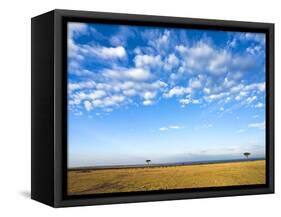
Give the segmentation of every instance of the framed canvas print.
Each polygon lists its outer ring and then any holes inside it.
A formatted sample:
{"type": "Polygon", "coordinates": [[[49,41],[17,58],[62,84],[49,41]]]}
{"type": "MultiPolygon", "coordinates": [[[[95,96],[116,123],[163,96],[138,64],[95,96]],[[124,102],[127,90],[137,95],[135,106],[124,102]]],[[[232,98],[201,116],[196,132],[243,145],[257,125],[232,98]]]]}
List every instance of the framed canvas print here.
{"type": "Polygon", "coordinates": [[[49,205],[56,207],[179,199],[274,193],[274,25],[266,23],[227,21],[91,12],[60,10],[55,10],[32,19],[32,198],[49,205]]]}

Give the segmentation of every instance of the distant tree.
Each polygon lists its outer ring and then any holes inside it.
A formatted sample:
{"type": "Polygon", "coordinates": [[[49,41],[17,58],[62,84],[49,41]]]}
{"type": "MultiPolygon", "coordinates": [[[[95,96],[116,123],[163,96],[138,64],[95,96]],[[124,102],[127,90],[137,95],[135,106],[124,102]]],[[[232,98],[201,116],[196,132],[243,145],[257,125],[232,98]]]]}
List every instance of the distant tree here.
{"type": "Polygon", "coordinates": [[[248,160],[248,157],[252,154],[248,152],[246,152],[242,154],[245,156],[248,160]]]}
{"type": "Polygon", "coordinates": [[[146,162],[149,166],[149,163],[152,161],[150,160],[146,160],[146,162]]]}

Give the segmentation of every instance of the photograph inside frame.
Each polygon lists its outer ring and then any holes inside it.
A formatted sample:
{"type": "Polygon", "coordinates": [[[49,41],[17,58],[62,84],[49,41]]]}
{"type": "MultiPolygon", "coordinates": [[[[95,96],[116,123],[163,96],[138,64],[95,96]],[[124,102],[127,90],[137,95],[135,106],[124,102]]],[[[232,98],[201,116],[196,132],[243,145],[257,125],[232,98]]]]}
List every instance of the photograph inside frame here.
{"type": "Polygon", "coordinates": [[[265,86],[266,78],[266,38],[264,33],[182,28],[142,26],[94,23],[67,22],[67,111],[68,115],[67,144],[67,195],[83,195],[182,189],[193,189],[215,187],[260,185],[266,183],[266,136],[265,132],[266,100],[265,86]]]}

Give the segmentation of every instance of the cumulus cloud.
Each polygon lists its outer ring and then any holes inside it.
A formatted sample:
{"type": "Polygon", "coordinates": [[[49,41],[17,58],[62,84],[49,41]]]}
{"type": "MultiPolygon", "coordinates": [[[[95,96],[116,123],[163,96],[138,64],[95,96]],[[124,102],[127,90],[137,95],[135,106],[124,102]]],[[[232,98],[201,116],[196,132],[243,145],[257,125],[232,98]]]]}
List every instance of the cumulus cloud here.
{"type": "Polygon", "coordinates": [[[143,99],[144,97],[143,105],[148,106],[148,105],[152,105],[153,104],[153,100],[156,96],[156,92],[149,91],[145,91],[142,95],[143,99]]]}
{"type": "Polygon", "coordinates": [[[97,47],[92,49],[92,52],[96,54],[98,56],[106,59],[115,58],[124,58],[126,55],[126,51],[124,47],[120,46],[116,47],[97,47]]]}
{"type": "Polygon", "coordinates": [[[195,89],[203,87],[202,86],[202,84],[200,80],[196,78],[194,78],[196,79],[192,78],[189,80],[189,84],[190,88],[195,89]]]}
{"type": "Polygon", "coordinates": [[[118,29],[117,33],[116,33],[112,36],[111,36],[109,40],[112,45],[115,46],[124,46],[126,45],[128,40],[133,37],[135,36],[134,29],[127,26],[121,25],[120,25],[118,29]]]}
{"type": "Polygon", "coordinates": [[[226,97],[230,95],[230,93],[228,92],[223,92],[216,94],[212,94],[205,97],[206,100],[212,102],[212,101],[221,99],[226,97]]]}
{"type": "Polygon", "coordinates": [[[244,40],[257,42],[264,45],[265,43],[265,34],[263,33],[242,33],[238,34],[239,39],[243,41],[244,40]]]}
{"type": "Polygon", "coordinates": [[[189,40],[188,34],[177,34],[175,30],[165,29],[146,29],[142,31],[124,26],[120,26],[111,36],[104,36],[90,25],[79,23],[70,23],[68,31],[68,70],[71,76],[74,76],[74,80],[70,79],[68,86],[70,108],[76,111],[83,108],[87,111],[101,109],[111,111],[124,105],[135,105],[152,106],[163,100],[173,100],[182,107],[210,103],[219,103],[218,110],[222,112],[221,108],[226,104],[236,103],[249,108],[264,108],[263,100],[265,88],[265,82],[252,82],[249,71],[256,71],[258,66],[265,63],[256,60],[264,51],[264,35],[248,33],[231,34],[227,42],[218,46],[208,35],[201,36],[196,40],[189,40]],[[90,36],[95,40],[85,43],[76,39],[82,36],[90,36]],[[128,40],[133,37],[141,42],[133,46],[127,44],[128,40]],[[238,53],[234,51],[240,44],[244,44],[238,53]],[[107,39],[110,44],[100,42],[107,39]],[[246,46],[245,41],[251,42],[246,46]],[[89,67],[94,65],[98,67],[89,67]]]}
{"type": "Polygon", "coordinates": [[[68,24],[68,53],[69,57],[70,57],[79,61],[80,61],[88,57],[94,56],[99,58],[106,59],[112,59],[117,58],[122,59],[126,57],[127,55],[125,48],[122,46],[111,47],[107,47],[99,45],[91,44],[84,44],[76,43],[74,37],[76,37],[80,35],[88,35],[92,33],[93,32],[93,28],[87,26],[87,24],[81,23],[76,23],[72,22],[68,24]]]}
{"type": "Polygon", "coordinates": [[[175,54],[173,53],[174,54],[169,54],[169,56],[165,59],[163,68],[165,68],[163,69],[167,71],[171,70],[179,65],[179,60],[175,54]]]}
{"type": "Polygon", "coordinates": [[[216,54],[214,56],[209,63],[209,65],[208,67],[211,72],[215,74],[219,74],[226,73],[228,71],[229,67],[229,63],[232,57],[231,57],[230,53],[229,53],[225,50],[223,50],[223,51],[216,54]]]}
{"type": "Polygon", "coordinates": [[[152,55],[148,55],[144,54],[146,55],[136,55],[134,59],[134,64],[135,62],[136,67],[141,67],[156,66],[160,66],[162,65],[161,56],[159,55],[154,56],[152,55]]]}
{"type": "Polygon", "coordinates": [[[86,110],[89,111],[92,109],[92,103],[88,101],[84,101],[84,105],[86,110]]]}
{"type": "Polygon", "coordinates": [[[148,106],[148,105],[152,105],[153,103],[153,101],[151,100],[144,100],[143,103],[143,105],[148,106]]]}
{"type": "Polygon", "coordinates": [[[264,104],[260,102],[258,103],[253,107],[258,108],[263,108],[264,106],[264,104]]]}
{"type": "Polygon", "coordinates": [[[169,98],[176,96],[181,96],[187,93],[191,93],[192,89],[189,87],[175,86],[177,87],[174,87],[171,89],[166,93],[164,93],[164,97],[169,98]]]}
{"type": "Polygon", "coordinates": [[[141,68],[133,68],[125,69],[127,68],[123,68],[119,69],[108,69],[104,71],[103,75],[106,77],[116,79],[125,79],[140,80],[147,80],[151,76],[149,71],[145,69],[141,68]]]}
{"type": "Polygon", "coordinates": [[[121,103],[125,101],[126,98],[124,96],[120,95],[114,95],[112,96],[108,96],[104,98],[100,99],[96,99],[92,101],[93,106],[99,108],[108,108],[117,106],[121,103]]]}
{"type": "Polygon", "coordinates": [[[190,96],[192,95],[187,95],[186,98],[180,99],[179,101],[182,107],[184,107],[189,104],[200,104],[200,100],[196,99],[194,99],[190,96]]]}
{"type": "Polygon", "coordinates": [[[247,103],[250,104],[256,100],[257,100],[257,96],[251,96],[253,97],[248,97],[246,100],[247,103]]]}
{"type": "Polygon", "coordinates": [[[68,23],[68,37],[71,38],[73,37],[73,34],[82,34],[86,32],[87,28],[87,24],[83,23],[75,22],[72,22],[68,23]]]}
{"type": "Polygon", "coordinates": [[[100,58],[104,60],[111,59],[123,59],[127,57],[127,53],[124,47],[123,46],[109,47],[93,44],[81,44],[76,42],[74,37],[78,35],[78,36],[84,34],[84,35],[91,34],[90,31],[86,31],[89,29],[86,24],[74,23],[70,23],[68,29],[68,55],[70,59],[70,65],[77,64],[84,60],[87,60],[87,58],[100,58]]]}
{"type": "Polygon", "coordinates": [[[147,91],[143,93],[144,100],[145,99],[152,99],[156,96],[156,92],[147,91]]]}
{"type": "Polygon", "coordinates": [[[68,90],[71,92],[72,91],[84,89],[90,89],[95,87],[96,83],[93,81],[81,81],[83,82],[71,83],[71,81],[68,85],[68,90]]]}

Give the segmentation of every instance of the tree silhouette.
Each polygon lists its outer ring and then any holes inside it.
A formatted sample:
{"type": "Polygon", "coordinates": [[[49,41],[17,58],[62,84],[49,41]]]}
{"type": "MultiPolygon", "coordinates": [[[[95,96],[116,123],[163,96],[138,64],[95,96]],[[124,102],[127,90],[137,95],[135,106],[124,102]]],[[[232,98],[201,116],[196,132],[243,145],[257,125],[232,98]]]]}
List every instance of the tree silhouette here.
{"type": "Polygon", "coordinates": [[[146,160],[146,162],[149,166],[149,163],[152,161],[150,160],[146,160]]]}
{"type": "Polygon", "coordinates": [[[252,154],[248,152],[246,152],[242,154],[245,156],[248,160],[248,157],[252,154]]]}

